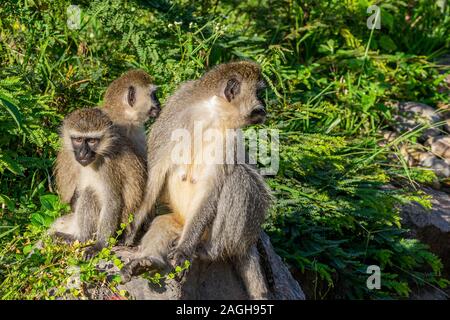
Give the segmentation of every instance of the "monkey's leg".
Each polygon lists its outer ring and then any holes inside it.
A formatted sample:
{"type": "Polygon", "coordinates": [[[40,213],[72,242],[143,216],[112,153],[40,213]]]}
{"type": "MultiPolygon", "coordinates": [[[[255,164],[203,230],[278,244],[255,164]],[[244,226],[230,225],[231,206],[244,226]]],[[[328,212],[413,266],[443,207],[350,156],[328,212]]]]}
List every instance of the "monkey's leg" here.
{"type": "Polygon", "coordinates": [[[201,204],[199,208],[192,214],[192,218],[187,221],[177,245],[168,253],[168,258],[171,262],[172,266],[183,266],[185,260],[192,260],[193,256],[194,255],[203,235],[208,227],[213,221],[216,215],[217,209],[217,205],[220,195],[221,187],[218,185],[213,187],[201,204]]]}
{"type": "Polygon", "coordinates": [[[182,231],[182,225],[175,214],[165,214],[156,217],[152,222],[149,229],[143,237],[139,246],[139,249],[136,255],[138,258],[142,258],[152,256],[160,257],[166,262],[168,252],[173,242],[178,239],[182,231]]]}
{"type": "Polygon", "coordinates": [[[260,259],[258,251],[256,245],[253,245],[246,256],[234,260],[234,264],[235,268],[240,275],[243,281],[250,299],[253,300],[269,299],[270,295],[265,275],[262,267],[260,263],[260,259]]]}
{"type": "Polygon", "coordinates": [[[74,221],[77,225],[77,231],[76,238],[81,242],[85,242],[91,239],[93,239],[96,229],[99,211],[97,198],[94,193],[94,190],[90,188],[87,188],[80,193],[77,202],[76,209],[74,215],[74,221]]]}
{"type": "Polygon", "coordinates": [[[166,174],[168,170],[168,163],[157,164],[151,167],[151,161],[149,161],[149,172],[147,180],[147,184],[145,194],[142,203],[140,207],[134,215],[134,219],[126,232],[124,241],[125,245],[129,246],[134,244],[136,235],[146,218],[154,216],[154,208],[158,197],[161,191],[165,181],[166,174]]]}
{"type": "Polygon", "coordinates": [[[71,213],[60,217],[55,220],[47,232],[53,239],[60,240],[66,243],[71,243],[77,240],[78,228],[77,222],[73,213],[71,213]]]}
{"type": "Polygon", "coordinates": [[[166,259],[169,248],[174,240],[178,238],[182,230],[182,225],[179,223],[174,214],[166,214],[156,217],[153,221],[149,229],[142,239],[135,259],[126,264],[121,271],[121,275],[123,283],[130,281],[131,277],[137,275],[141,274],[147,271],[158,270],[165,270],[168,266],[166,259]]]}

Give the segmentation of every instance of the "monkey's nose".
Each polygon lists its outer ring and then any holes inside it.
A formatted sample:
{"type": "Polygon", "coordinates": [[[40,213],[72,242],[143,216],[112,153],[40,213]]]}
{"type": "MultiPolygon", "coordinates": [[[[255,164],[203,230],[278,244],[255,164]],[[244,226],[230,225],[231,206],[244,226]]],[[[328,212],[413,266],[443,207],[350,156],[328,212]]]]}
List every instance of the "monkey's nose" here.
{"type": "Polygon", "coordinates": [[[259,106],[255,108],[254,108],[251,113],[251,116],[264,116],[266,115],[266,111],[264,107],[263,106],[259,106]]]}
{"type": "Polygon", "coordinates": [[[158,117],[161,110],[160,107],[152,107],[149,112],[149,116],[154,118],[158,117]]]}

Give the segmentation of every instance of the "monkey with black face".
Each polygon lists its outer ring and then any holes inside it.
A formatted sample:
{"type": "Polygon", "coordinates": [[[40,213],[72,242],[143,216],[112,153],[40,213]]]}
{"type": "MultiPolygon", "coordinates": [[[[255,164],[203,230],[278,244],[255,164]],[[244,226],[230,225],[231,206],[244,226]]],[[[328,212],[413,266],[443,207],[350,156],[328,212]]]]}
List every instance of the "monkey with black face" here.
{"type": "MultiPolygon", "coordinates": [[[[142,70],[137,69],[128,71],[111,83],[106,90],[103,101],[102,108],[113,122],[130,141],[130,146],[142,157],[146,159],[147,155],[146,144],[146,137],[144,124],[151,118],[155,118],[159,115],[160,109],[160,103],[156,95],[157,88],[149,74],[142,70]]],[[[67,161],[73,157],[68,148],[64,148],[57,154],[56,167],[62,170],[56,170],[56,184],[58,193],[64,203],[69,203],[74,211],[77,194],[75,187],[78,174],[75,166],[66,166],[67,161]],[[72,184],[67,182],[72,180],[72,184]]]]}
{"type": "Polygon", "coordinates": [[[77,175],[73,181],[61,181],[77,191],[78,196],[72,213],[57,219],[50,229],[50,234],[69,242],[76,240],[83,242],[96,239],[95,245],[86,250],[85,256],[89,258],[106,246],[110,237],[114,236],[121,222],[127,223],[129,214],[134,212],[140,205],[144,190],[146,178],[146,164],[142,156],[132,148],[130,141],[102,110],[95,108],[76,110],[65,118],[61,129],[62,151],[65,155],[64,160],[57,163],[56,174],[62,170],[69,170],[77,175]]]}
{"type": "MultiPolygon", "coordinates": [[[[205,163],[203,152],[192,152],[189,164],[176,164],[171,157],[176,142],[172,141],[171,135],[174,130],[182,128],[193,134],[196,123],[201,123],[204,130],[211,129],[218,130],[224,140],[229,129],[237,129],[251,124],[262,123],[266,116],[265,105],[258,95],[264,86],[259,65],[251,62],[243,61],[219,65],[207,73],[200,79],[183,84],[168,101],[160,116],[153,125],[148,141],[148,169],[149,175],[143,204],[136,215],[132,230],[137,230],[146,213],[152,210],[158,198],[165,199],[173,213],[155,218],[149,230],[141,241],[136,260],[130,262],[122,272],[125,281],[143,265],[147,268],[158,267],[162,264],[180,265],[187,259],[191,260],[196,253],[202,258],[212,260],[231,258],[240,272],[251,298],[267,298],[268,292],[266,284],[256,281],[257,287],[251,287],[252,281],[246,281],[251,277],[264,278],[264,273],[259,264],[259,258],[256,245],[264,219],[271,201],[271,195],[261,176],[249,165],[224,161],[217,163],[205,163]],[[172,248],[173,239],[177,240],[172,248]]],[[[202,138],[203,150],[212,142],[202,138]]],[[[127,240],[132,243],[133,232],[127,240]]]]}

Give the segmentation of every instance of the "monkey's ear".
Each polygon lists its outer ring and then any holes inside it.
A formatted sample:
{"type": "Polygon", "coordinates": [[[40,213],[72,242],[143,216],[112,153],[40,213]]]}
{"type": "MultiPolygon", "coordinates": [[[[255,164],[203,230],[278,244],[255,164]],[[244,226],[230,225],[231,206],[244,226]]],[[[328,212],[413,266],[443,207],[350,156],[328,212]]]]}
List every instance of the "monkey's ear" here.
{"type": "Polygon", "coordinates": [[[231,78],[233,79],[228,80],[224,93],[225,96],[229,103],[230,102],[240,93],[240,82],[235,78],[231,78]]]}
{"type": "Polygon", "coordinates": [[[133,107],[136,101],[136,90],[134,86],[130,86],[128,89],[128,93],[127,98],[128,104],[132,107],[133,107]]]}

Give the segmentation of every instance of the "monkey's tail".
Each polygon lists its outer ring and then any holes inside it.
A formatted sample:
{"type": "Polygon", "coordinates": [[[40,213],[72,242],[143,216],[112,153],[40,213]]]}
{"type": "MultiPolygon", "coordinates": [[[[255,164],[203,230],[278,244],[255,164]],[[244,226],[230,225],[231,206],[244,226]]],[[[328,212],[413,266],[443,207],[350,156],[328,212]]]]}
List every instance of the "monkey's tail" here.
{"type": "Polygon", "coordinates": [[[275,284],[272,268],[266,251],[262,240],[259,236],[257,243],[257,250],[260,256],[261,262],[262,267],[266,277],[267,282],[270,292],[273,292],[275,284]]]}

